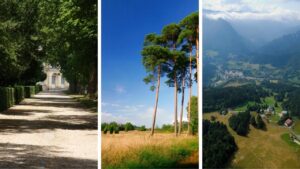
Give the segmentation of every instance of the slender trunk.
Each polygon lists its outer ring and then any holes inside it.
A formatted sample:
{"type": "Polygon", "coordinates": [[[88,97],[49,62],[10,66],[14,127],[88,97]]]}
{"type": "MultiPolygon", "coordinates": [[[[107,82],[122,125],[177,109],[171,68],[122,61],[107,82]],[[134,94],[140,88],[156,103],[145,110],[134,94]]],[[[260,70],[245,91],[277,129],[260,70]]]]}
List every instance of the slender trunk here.
{"type": "Polygon", "coordinates": [[[190,49],[190,57],[189,72],[189,76],[190,74],[189,81],[189,95],[188,110],[188,135],[191,134],[191,121],[190,117],[191,111],[191,105],[192,89],[192,49],[190,49]]]}
{"type": "Polygon", "coordinates": [[[151,132],[151,136],[155,135],[154,134],[154,132],[155,126],[156,118],[158,103],[159,96],[160,80],[161,72],[161,68],[159,65],[158,69],[158,73],[156,91],[156,99],[154,109],[153,116],[152,127],[151,132]]]}
{"type": "Polygon", "coordinates": [[[177,95],[178,97],[177,93],[178,95],[177,84],[177,78],[175,73],[174,77],[174,81],[175,79],[174,84],[174,92],[175,96],[174,103],[174,111],[175,111],[174,115],[175,115],[174,119],[175,123],[174,121],[175,136],[179,135],[178,134],[177,129],[178,129],[177,120],[178,122],[177,115],[177,99],[178,101],[177,95]]]}
{"type": "Polygon", "coordinates": [[[184,104],[184,98],[185,84],[185,80],[183,79],[185,79],[183,75],[182,82],[182,95],[181,106],[180,121],[179,130],[179,134],[181,134],[182,128],[182,120],[183,116],[184,104]]]}
{"type": "MultiPolygon", "coordinates": [[[[200,77],[200,73],[199,60],[199,45],[198,47],[199,43],[199,40],[197,36],[196,40],[196,60],[197,70],[196,68],[197,76],[197,83],[199,84],[200,79],[201,81],[200,77]]],[[[197,89],[198,91],[197,92],[199,93],[199,89],[200,91],[199,86],[200,85],[197,85],[197,89]]],[[[199,34],[199,30],[197,27],[197,35],[199,34]]]]}
{"type": "Polygon", "coordinates": [[[94,99],[95,97],[95,95],[97,91],[97,66],[95,67],[94,65],[91,69],[89,81],[88,86],[88,94],[91,99],[94,99]]]}

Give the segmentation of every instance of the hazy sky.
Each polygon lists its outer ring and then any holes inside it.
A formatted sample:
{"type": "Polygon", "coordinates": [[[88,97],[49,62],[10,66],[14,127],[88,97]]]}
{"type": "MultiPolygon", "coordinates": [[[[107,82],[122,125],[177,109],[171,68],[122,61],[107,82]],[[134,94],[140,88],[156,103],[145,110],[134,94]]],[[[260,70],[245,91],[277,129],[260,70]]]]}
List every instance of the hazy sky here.
{"type": "MultiPolygon", "coordinates": [[[[150,126],[152,119],[152,115],[155,98],[155,92],[151,92],[148,85],[143,82],[146,73],[142,63],[142,58],[141,53],[143,42],[145,35],[153,32],[160,33],[161,29],[166,25],[174,22],[178,23],[182,19],[189,14],[198,10],[198,0],[106,0],[102,2],[102,122],[109,122],[113,121],[122,122],[131,122],[137,125],[143,125],[150,126]]],[[[162,82],[157,115],[157,124],[160,125],[164,123],[172,123],[174,118],[173,89],[168,87],[163,83],[165,79],[162,82]]],[[[196,85],[194,85],[194,93],[196,93],[196,85]]],[[[186,120],[186,110],[184,116],[186,120]]]]}
{"type": "Polygon", "coordinates": [[[215,11],[207,14],[208,17],[213,18],[221,18],[229,20],[243,20],[247,19],[252,20],[271,20],[283,22],[289,22],[300,21],[300,0],[204,0],[204,9],[215,11]]]}

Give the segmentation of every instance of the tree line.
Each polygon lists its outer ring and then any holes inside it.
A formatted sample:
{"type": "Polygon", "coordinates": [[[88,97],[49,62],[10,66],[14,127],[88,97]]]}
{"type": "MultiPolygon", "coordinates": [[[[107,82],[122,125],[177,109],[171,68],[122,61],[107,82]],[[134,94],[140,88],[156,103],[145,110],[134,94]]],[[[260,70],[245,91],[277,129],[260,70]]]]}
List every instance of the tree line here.
{"type": "Polygon", "coordinates": [[[151,132],[153,136],[155,128],[160,86],[162,77],[166,77],[166,85],[174,88],[174,131],[176,136],[182,132],[182,122],[184,106],[184,96],[186,86],[189,90],[188,119],[188,133],[192,134],[191,116],[192,92],[192,86],[193,82],[197,81],[197,71],[194,73],[194,69],[199,70],[199,63],[198,58],[199,54],[198,45],[198,36],[199,32],[198,23],[198,12],[194,12],[186,17],[178,23],[172,23],[166,26],[162,29],[161,34],[152,33],[147,35],[144,40],[144,47],[141,52],[142,56],[142,62],[148,75],[144,79],[145,84],[151,84],[150,88],[152,91],[156,90],[156,93],[151,132]],[[179,127],[178,124],[178,93],[182,93],[181,101],[181,105],[179,119],[179,127]]]}
{"type": "Polygon", "coordinates": [[[43,0],[28,0],[24,1],[10,0],[4,0],[0,2],[0,69],[0,86],[25,85],[35,85],[37,81],[42,81],[47,77],[43,72],[43,63],[47,63],[59,67],[73,90],[78,92],[80,88],[88,88],[88,92],[90,96],[94,96],[97,91],[97,0],[92,0],[88,1],[82,0],[68,0],[64,1],[56,0],[51,1],[43,0]]]}
{"type": "Polygon", "coordinates": [[[253,101],[259,103],[262,101],[259,99],[270,95],[270,93],[262,88],[262,87],[254,85],[242,85],[244,86],[234,87],[227,87],[221,88],[217,87],[213,88],[212,87],[208,88],[204,88],[203,95],[203,112],[209,112],[223,109],[224,108],[230,108],[234,107],[239,106],[248,102],[249,101],[253,101]]]}

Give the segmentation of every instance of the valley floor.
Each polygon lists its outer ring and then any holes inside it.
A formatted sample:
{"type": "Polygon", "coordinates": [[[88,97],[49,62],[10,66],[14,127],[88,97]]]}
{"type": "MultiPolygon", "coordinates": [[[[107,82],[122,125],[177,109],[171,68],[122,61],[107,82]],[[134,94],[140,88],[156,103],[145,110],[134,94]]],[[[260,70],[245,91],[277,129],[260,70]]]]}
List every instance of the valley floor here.
{"type": "Polygon", "coordinates": [[[203,116],[204,119],[210,120],[211,116],[215,116],[216,120],[226,124],[230,132],[234,137],[238,147],[238,149],[233,158],[229,167],[232,168],[300,168],[300,146],[292,146],[282,139],[283,134],[289,133],[288,129],[273,123],[266,123],[267,130],[265,131],[256,129],[251,126],[249,134],[245,137],[237,135],[228,125],[228,118],[231,116],[229,112],[226,116],[221,116],[220,114],[215,112],[216,113],[205,113],[203,116]]]}

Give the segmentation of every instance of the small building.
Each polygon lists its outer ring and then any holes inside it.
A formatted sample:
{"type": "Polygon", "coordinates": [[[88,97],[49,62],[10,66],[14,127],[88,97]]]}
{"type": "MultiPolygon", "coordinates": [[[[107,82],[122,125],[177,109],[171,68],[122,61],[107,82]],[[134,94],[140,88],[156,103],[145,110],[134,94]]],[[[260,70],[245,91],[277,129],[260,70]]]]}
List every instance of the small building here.
{"type": "Polygon", "coordinates": [[[275,108],[273,106],[269,106],[266,111],[266,114],[274,115],[275,113],[275,108]]]}
{"type": "Polygon", "coordinates": [[[63,76],[58,67],[52,66],[48,64],[44,64],[44,71],[47,76],[45,80],[42,82],[38,82],[43,86],[43,90],[66,90],[69,88],[69,84],[63,76]]]}
{"type": "Polygon", "coordinates": [[[278,115],[281,117],[285,115],[288,115],[288,111],[284,110],[278,115]]]}
{"type": "Polygon", "coordinates": [[[292,126],[293,122],[292,119],[288,118],[285,122],[284,124],[287,128],[288,127],[292,126]]]}

